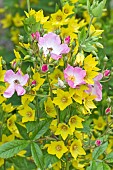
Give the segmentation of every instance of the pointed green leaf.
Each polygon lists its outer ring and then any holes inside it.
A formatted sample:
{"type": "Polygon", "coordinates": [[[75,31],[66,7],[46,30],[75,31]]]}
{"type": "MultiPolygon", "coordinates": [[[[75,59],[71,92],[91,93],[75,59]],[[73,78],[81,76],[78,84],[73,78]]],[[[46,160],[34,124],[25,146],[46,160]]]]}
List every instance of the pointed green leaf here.
{"type": "Polygon", "coordinates": [[[106,149],[108,145],[108,142],[105,143],[95,148],[93,154],[92,155],[93,159],[97,159],[99,156],[103,154],[106,149]]]}
{"type": "Polygon", "coordinates": [[[10,142],[8,142],[6,143],[1,146],[0,147],[0,158],[8,158],[12,157],[19,152],[28,146],[29,142],[30,141],[22,140],[14,140],[10,142]]]}
{"type": "Polygon", "coordinates": [[[28,136],[27,129],[26,128],[17,123],[15,123],[18,129],[21,136],[25,139],[29,139],[29,134],[28,136]]]}
{"type": "Polygon", "coordinates": [[[37,145],[39,144],[33,143],[31,145],[31,150],[32,156],[36,165],[38,165],[36,166],[42,170],[45,168],[43,168],[44,166],[44,161],[43,154],[39,146],[37,145]]]}
{"type": "Polygon", "coordinates": [[[35,139],[33,140],[38,139],[46,133],[49,128],[51,121],[52,120],[45,120],[38,123],[40,124],[37,125],[37,129],[33,131],[35,132],[32,133],[31,139],[35,139]]]}
{"type": "Polygon", "coordinates": [[[45,167],[43,168],[48,168],[49,166],[50,165],[55,163],[59,161],[59,160],[55,155],[51,155],[47,153],[45,154],[44,155],[44,159],[45,167]]]}
{"type": "Polygon", "coordinates": [[[96,161],[91,161],[90,164],[89,168],[88,166],[86,170],[96,170],[94,169],[98,166],[97,165],[96,161]]]}

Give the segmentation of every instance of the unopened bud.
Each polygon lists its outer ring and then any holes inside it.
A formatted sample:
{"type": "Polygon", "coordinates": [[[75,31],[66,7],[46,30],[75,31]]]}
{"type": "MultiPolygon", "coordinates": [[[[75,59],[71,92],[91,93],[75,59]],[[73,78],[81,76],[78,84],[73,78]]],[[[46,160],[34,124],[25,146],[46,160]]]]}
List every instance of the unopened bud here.
{"type": "Polygon", "coordinates": [[[3,66],[6,65],[6,61],[2,59],[2,64],[3,66]]]}
{"type": "Polygon", "coordinates": [[[48,65],[47,64],[43,64],[41,68],[42,73],[43,72],[47,72],[48,70],[48,65]]]}
{"type": "Polygon", "coordinates": [[[107,114],[111,113],[111,107],[107,107],[109,108],[106,108],[105,113],[107,114]]]}
{"type": "Polygon", "coordinates": [[[107,62],[108,61],[108,57],[106,55],[103,60],[105,61],[103,62],[107,62]]]}
{"type": "Polygon", "coordinates": [[[33,80],[31,83],[32,88],[33,87],[36,86],[36,80],[33,80]]]}
{"type": "Polygon", "coordinates": [[[31,68],[29,66],[26,71],[29,75],[31,72],[31,68]]]}
{"type": "Polygon", "coordinates": [[[98,146],[100,146],[102,143],[102,141],[98,139],[98,140],[95,141],[95,145],[98,146]]]}
{"type": "Polygon", "coordinates": [[[105,78],[106,77],[110,75],[110,70],[105,70],[103,74],[105,78]]]}
{"type": "Polygon", "coordinates": [[[68,36],[64,39],[64,43],[69,44],[70,42],[70,36],[68,36]]]}

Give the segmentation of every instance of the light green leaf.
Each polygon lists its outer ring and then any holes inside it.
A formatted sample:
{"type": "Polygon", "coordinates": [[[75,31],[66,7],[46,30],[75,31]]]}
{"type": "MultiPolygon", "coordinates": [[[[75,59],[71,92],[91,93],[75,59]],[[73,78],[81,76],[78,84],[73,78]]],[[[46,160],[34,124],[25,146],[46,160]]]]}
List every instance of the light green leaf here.
{"type": "Polygon", "coordinates": [[[18,129],[21,136],[25,139],[29,139],[29,134],[28,136],[27,129],[26,128],[17,123],[15,123],[18,129]]]}
{"type": "Polygon", "coordinates": [[[90,164],[89,168],[88,166],[86,170],[96,170],[94,169],[98,166],[97,165],[96,161],[91,161],[90,164]]]}
{"type": "Polygon", "coordinates": [[[108,145],[108,142],[105,143],[95,148],[93,154],[92,155],[93,159],[97,159],[101,154],[103,154],[106,149],[108,145]]]}
{"type": "Polygon", "coordinates": [[[113,152],[110,153],[106,156],[104,160],[105,160],[109,163],[113,163],[113,152]]]}
{"type": "Polygon", "coordinates": [[[30,141],[22,140],[14,140],[10,142],[8,142],[6,143],[1,146],[0,147],[0,158],[8,158],[12,157],[19,152],[28,146],[29,142],[30,141]]]}
{"type": "Polygon", "coordinates": [[[44,159],[43,154],[39,146],[37,145],[39,144],[33,143],[31,145],[31,150],[32,156],[36,165],[38,165],[36,166],[42,170],[44,169],[44,159]]]}
{"type": "Polygon", "coordinates": [[[51,164],[53,164],[59,161],[59,160],[55,155],[51,155],[47,153],[47,154],[44,155],[44,159],[45,167],[43,168],[49,168],[47,167],[51,164]]]}
{"type": "Polygon", "coordinates": [[[96,170],[111,170],[111,169],[106,163],[102,162],[101,161],[98,165],[96,170]]]}
{"type": "Polygon", "coordinates": [[[106,0],[101,1],[93,10],[92,8],[92,13],[94,17],[100,17],[102,15],[102,11],[106,3],[106,0]]]}

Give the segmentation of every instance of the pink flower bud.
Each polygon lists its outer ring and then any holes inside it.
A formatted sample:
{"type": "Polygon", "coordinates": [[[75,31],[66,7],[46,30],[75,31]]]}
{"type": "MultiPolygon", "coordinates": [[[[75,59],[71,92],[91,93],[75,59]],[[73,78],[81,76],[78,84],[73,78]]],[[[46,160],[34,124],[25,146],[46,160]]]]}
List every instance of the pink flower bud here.
{"type": "Polygon", "coordinates": [[[101,140],[96,140],[95,143],[96,146],[100,146],[102,144],[101,140]]]}
{"type": "Polygon", "coordinates": [[[31,35],[33,39],[38,41],[40,36],[40,33],[38,32],[34,33],[31,34],[31,35]]]}
{"type": "Polygon", "coordinates": [[[31,83],[32,86],[36,86],[36,80],[33,80],[31,83]]]}
{"type": "Polygon", "coordinates": [[[105,77],[110,75],[110,70],[105,70],[103,74],[104,74],[104,78],[105,77]]]}
{"type": "Polygon", "coordinates": [[[107,114],[111,113],[111,107],[107,107],[109,108],[106,108],[105,113],[107,114]]]}
{"type": "Polygon", "coordinates": [[[47,72],[48,70],[48,65],[47,64],[43,64],[41,68],[42,72],[47,72]]]}
{"type": "Polygon", "coordinates": [[[11,66],[12,66],[13,69],[15,69],[17,65],[16,61],[14,61],[11,66]]]}
{"type": "Polygon", "coordinates": [[[70,42],[70,36],[68,36],[64,39],[64,43],[69,44],[70,42]]]}

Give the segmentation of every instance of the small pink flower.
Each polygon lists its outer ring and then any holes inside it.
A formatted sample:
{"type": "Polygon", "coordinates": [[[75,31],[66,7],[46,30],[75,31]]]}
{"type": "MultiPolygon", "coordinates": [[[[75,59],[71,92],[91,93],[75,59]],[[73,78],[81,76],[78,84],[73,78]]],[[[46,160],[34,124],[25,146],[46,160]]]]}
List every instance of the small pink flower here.
{"type": "Polygon", "coordinates": [[[107,107],[109,108],[106,108],[105,113],[107,114],[111,113],[111,107],[107,107]]]}
{"type": "Polygon", "coordinates": [[[70,42],[70,36],[68,36],[64,39],[64,43],[69,44],[70,42]]]}
{"type": "Polygon", "coordinates": [[[52,59],[57,60],[62,57],[62,54],[67,54],[70,50],[70,48],[66,45],[68,44],[61,44],[61,41],[59,36],[54,33],[50,32],[51,33],[46,34],[42,37],[39,37],[39,41],[38,45],[40,50],[42,47],[44,55],[47,56],[47,54],[50,54],[51,58],[54,58],[52,59]]]}
{"type": "Polygon", "coordinates": [[[73,67],[69,65],[68,65],[66,69],[64,71],[64,77],[69,86],[73,88],[76,88],[77,85],[85,84],[84,78],[86,75],[86,71],[85,70],[81,70],[83,69],[79,67],[73,67]]]}
{"type": "Polygon", "coordinates": [[[103,74],[104,76],[105,77],[110,75],[110,70],[105,70],[103,74]]]}
{"type": "Polygon", "coordinates": [[[47,72],[48,70],[48,65],[47,64],[43,64],[41,68],[42,72],[47,72]]]}
{"type": "Polygon", "coordinates": [[[37,30],[37,32],[31,34],[31,35],[33,39],[38,41],[40,36],[40,34],[37,30]]]}
{"type": "Polygon", "coordinates": [[[17,73],[15,73],[11,70],[7,70],[5,74],[4,81],[10,84],[6,91],[5,91],[3,95],[5,98],[9,98],[12,97],[12,96],[16,90],[18,96],[24,95],[26,91],[23,87],[27,82],[29,78],[29,76],[30,75],[26,74],[23,76],[20,70],[20,68],[17,73]]]}
{"type": "Polygon", "coordinates": [[[102,141],[100,140],[96,140],[95,143],[96,146],[100,146],[102,143],[102,141]]]}
{"type": "Polygon", "coordinates": [[[33,80],[31,83],[32,86],[36,86],[37,82],[36,84],[36,80],[33,80]]]}

